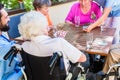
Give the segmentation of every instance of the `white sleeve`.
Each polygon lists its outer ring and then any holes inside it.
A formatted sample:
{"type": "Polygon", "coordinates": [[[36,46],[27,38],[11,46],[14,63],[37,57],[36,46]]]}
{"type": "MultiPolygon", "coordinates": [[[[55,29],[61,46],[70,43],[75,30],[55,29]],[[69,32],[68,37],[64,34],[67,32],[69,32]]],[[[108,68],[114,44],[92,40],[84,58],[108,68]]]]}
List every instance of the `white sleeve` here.
{"type": "Polygon", "coordinates": [[[66,55],[69,60],[73,63],[76,63],[79,59],[81,55],[82,53],[83,55],[83,53],[72,45],[70,43],[63,39],[61,39],[61,46],[63,51],[62,51],[64,55],[66,55]]]}

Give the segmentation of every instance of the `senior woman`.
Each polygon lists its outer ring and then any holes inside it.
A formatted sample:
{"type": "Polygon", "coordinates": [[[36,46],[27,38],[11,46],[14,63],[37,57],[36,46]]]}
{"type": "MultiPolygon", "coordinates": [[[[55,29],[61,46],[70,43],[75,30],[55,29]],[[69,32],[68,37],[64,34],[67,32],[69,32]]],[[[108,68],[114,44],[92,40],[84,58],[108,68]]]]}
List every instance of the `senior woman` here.
{"type": "Polygon", "coordinates": [[[98,19],[102,14],[102,13],[99,6],[94,2],[90,0],[78,0],[80,1],[74,4],[73,5],[71,8],[71,9],[68,14],[65,20],[65,22],[66,22],[73,25],[75,24],[78,25],[84,25],[92,23],[98,19]]]}
{"type": "MultiPolygon", "coordinates": [[[[68,60],[69,60],[74,63],[79,62],[84,62],[86,61],[86,57],[83,53],[73,46],[68,42],[62,38],[52,38],[48,36],[48,32],[46,27],[47,25],[47,21],[45,17],[44,18],[43,14],[40,14],[40,13],[35,11],[32,11],[27,13],[21,17],[21,21],[19,25],[19,31],[24,40],[28,40],[26,41],[22,44],[22,46],[23,50],[29,54],[40,57],[43,57],[52,56],[53,53],[58,51],[62,51],[63,53],[64,60],[65,64],[66,72],[68,68],[68,60]]],[[[43,74],[35,77],[39,77],[39,79],[44,80],[51,80],[49,79],[51,78],[45,76],[49,76],[49,73],[46,74],[42,73],[43,74]]],[[[43,69],[41,72],[44,71],[43,69]]],[[[52,80],[54,80],[54,79],[50,79],[52,80]]],[[[48,63],[43,63],[46,64],[48,63]]],[[[39,70],[38,68],[37,70],[39,70]]],[[[33,80],[35,80],[34,78],[33,80]]]]}

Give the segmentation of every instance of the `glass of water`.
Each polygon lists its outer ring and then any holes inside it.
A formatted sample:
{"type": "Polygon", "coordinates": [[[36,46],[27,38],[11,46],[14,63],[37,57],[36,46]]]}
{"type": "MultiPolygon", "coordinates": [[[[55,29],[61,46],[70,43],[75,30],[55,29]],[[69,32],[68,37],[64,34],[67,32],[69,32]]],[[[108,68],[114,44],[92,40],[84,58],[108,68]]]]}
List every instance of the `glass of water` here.
{"type": "Polygon", "coordinates": [[[101,31],[102,33],[105,29],[105,24],[104,21],[100,27],[101,31]]]}
{"type": "Polygon", "coordinates": [[[92,48],[93,37],[93,33],[87,33],[86,38],[86,48],[88,49],[92,48]]]}

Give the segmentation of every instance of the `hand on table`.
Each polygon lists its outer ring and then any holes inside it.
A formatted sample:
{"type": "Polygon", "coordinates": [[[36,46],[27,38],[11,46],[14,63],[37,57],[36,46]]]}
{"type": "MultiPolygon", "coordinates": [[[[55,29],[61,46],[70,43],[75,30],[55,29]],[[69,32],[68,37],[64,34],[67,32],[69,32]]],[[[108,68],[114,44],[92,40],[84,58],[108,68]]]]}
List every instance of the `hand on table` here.
{"type": "Polygon", "coordinates": [[[82,29],[86,32],[90,32],[93,28],[91,26],[87,26],[89,27],[82,29]]]}

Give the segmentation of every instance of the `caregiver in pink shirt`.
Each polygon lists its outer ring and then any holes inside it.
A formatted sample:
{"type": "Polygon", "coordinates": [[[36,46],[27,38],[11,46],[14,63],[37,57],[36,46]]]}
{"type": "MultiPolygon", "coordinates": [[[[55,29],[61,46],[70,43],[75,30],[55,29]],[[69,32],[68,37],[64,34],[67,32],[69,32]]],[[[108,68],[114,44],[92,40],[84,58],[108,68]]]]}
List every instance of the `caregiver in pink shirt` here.
{"type": "Polygon", "coordinates": [[[90,0],[78,0],[80,1],[74,4],[73,5],[71,8],[71,9],[68,14],[65,20],[65,22],[73,25],[75,24],[80,25],[84,25],[92,23],[96,21],[102,14],[102,13],[99,6],[94,2],[93,2],[90,0]]]}

